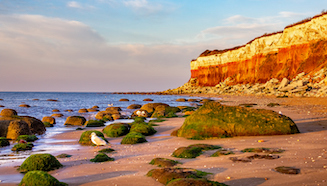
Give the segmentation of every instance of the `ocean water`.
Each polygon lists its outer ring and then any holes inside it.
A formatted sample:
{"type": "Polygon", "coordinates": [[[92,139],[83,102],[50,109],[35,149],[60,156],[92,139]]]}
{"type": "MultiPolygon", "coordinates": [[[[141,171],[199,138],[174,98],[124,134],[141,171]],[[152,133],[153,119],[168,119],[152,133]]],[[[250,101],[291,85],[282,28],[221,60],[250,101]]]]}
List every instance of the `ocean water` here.
{"type": "MultiPolygon", "coordinates": [[[[0,166],[8,166],[12,164],[16,165],[19,164],[31,154],[38,153],[50,153],[55,151],[59,151],[73,149],[78,149],[80,145],[61,145],[59,140],[51,138],[56,134],[71,130],[75,130],[77,127],[67,127],[63,125],[67,117],[75,115],[83,116],[87,119],[94,119],[96,112],[84,113],[78,113],[78,110],[84,108],[90,108],[96,105],[101,110],[105,110],[108,106],[108,104],[113,104],[113,106],[117,106],[122,108],[122,115],[131,115],[134,110],[127,109],[128,106],[132,104],[138,104],[142,105],[150,102],[142,101],[146,98],[152,98],[154,103],[159,102],[168,104],[171,106],[189,106],[193,103],[187,102],[176,102],[176,98],[181,98],[184,96],[168,95],[144,95],[99,93],[87,93],[43,92],[0,92],[0,105],[5,107],[0,107],[0,111],[3,109],[8,108],[16,110],[19,116],[31,116],[41,120],[45,116],[51,116],[54,112],[51,111],[54,109],[59,109],[60,113],[64,115],[64,117],[56,118],[56,124],[52,127],[48,128],[45,134],[38,136],[39,140],[35,141],[34,146],[32,151],[28,151],[16,153],[11,151],[13,144],[8,147],[0,148],[0,166]],[[22,104],[27,104],[32,107],[27,108],[18,106],[22,104]],[[118,101],[123,98],[129,99],[131,101],[125,102],[118,101]],[[74,111],[72,112],[64,112],[69,109],[74,111]],[[46,101],[49,99],[53,99],[58,101],[46,101]]],[[[131,121],[125,120],[123,122],[129,122],[131,121]]],[[[196,99],[201,99],[202,98],[194,97],[196,99]]],[[[106,125],[110,124],[109,121],[106,125]]]]}

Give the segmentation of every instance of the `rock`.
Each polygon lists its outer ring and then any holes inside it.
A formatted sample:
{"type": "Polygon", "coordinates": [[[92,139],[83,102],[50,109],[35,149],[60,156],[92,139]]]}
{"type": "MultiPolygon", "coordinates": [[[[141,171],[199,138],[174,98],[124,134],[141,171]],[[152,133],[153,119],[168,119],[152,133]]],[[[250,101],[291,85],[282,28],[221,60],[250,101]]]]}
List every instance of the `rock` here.
{"type": "Polygon", "coordinates": [[[35,186],[39,185],[46,186],[67,186],[68,184],[58,181],[58,180],[46,172],[42,171],[29,171],[29,172],[25,174],[23,178],[19,184],[19,186],[35,186]]]}
{"type": "Polygon", "coordinates": [[[270,110],[256,109],[252,109],[235,106],[225,106],[215,102],[207,102],[190,116],[186,118],[183,125],[178,131],[177,136],[192,139],[199,139],[216,138],[238,136],[247,136],[270,135],[278,135],[300,133],[295,123],[287,116],[278,114],[278,113],[270,110]]]}
{"type": "Polygon", "coordinates": [[[149,113],[153,113],[156,107],[160,105],[166,106],[166,107],[170,106],[168,104],[160,103],[148,103],[144,105],[141,107],[141,110],[145,110],[149,113]]]}
{"type": "Polygon", "coordinates": [[[108,143],[108,142],[104,137],[103,133],[99,131],[95,130],[91,130],[83,132],[79,140],[79,143],[82,145],[89,146],[93,145],[94,146],[96,145],[92,143],[90,136],[92,132],[96,133],[96,135],[104,140],[108,143]]]}
{"type": "Polygon", "coordinates": [[[61,168],[63,166],[55,157],[50,154],[32,154],[34,155],[30,155],[22,164],[18,169],[20,172],[25,173],[29,171],[39,170],[42,171],[50,171],[52,170],[61,168]]]}
{"type": "Polygon", "coordinates": [[[121,144],[134,144],[147,142],[147,139],[146,141],[145,136],[140,133],[135,132],[131,132],[129,133],[122,139],[121,144]]]}
{"type": "Polygon", "coordinates": [[[73,112],[73,110],[71,109],[68,109],[63,111],[67,112],[73,112]]]}
{"type": "Polygon", "coordinates": [[[195,185],[202,186],[228,186],[225,184],[213,181],[208,180],[204,178],[199,179],[191,178],[182,178],[180,179],[175,179],[169,182],[166,186],[197,186],[195,185]]]}
{"type": "Polygon", "coordinates": [[[178,102],[186,102],[188,100],[184,98],[179,98],[175,100],[178,102]]]}
{"type": "Polygon", "coordinates": [[[106,126],[104,124],[105,122],[101,120],[88,120],[87,122],[86,120],[85,127],[99,127],[106,126]]]}
{"type": "Polygon", "coordinates": [[[17,114],[17,112],[15,110],[11,109],[3,109],[0,114],[2,116],[6,116],[10,117],[18,115],[17,114]]]}
{"type": "Polygon", "coordinates": [[[112,117],[112,113],[109,111],[100,111],[96,114],[95,118],[99,120],[110,121],[114,120],[113,119],[112,117]]]}
{"type": "Polygon", "coordinates": [[[32,133],[32,134],[36,134],[40,135],[45,133],[46,129],[42,121],[36,118],[28,116],[20,116],[21,119],[27,123],[32,133]]]}
{"type": "Polygon", "coordinates": [[[79,113],[87,113],[89,111],[85,108],[81,108],[83,109],[79,109],[78,112],[79,113]]]}
{"type": "Polygon", "coordinates": [[[218,157],[223,155],[227,155],[234,154],[233,151],[229,151],[224,149],[222,149],[215,152],[215,153],[210,156],[211,157],[218,157]]]}
{"type": "Polygon", "coordinates": [[[112,114],[113,121],[114,120],[121,119],[122,118],[121,114],[112,114]]]}
{"type": "Polygon", "coordinates": [[[172,167],[178,164],[183,164],[177,161],[172,160],[164,158],[156,158],[152,160],[151,161],[149,164],[155,165],[159,167],[172,167]]]}
{"type": "Polygon", "coordinates": [[[201,154],[202,154],[202,148],[198,147],[181,147],[179,148],[173,152],[172,156],[174,157],[181,158],[195,158],[201,154]]]}
{"type": "Polygon", "coordinates": [[[60,113],[56,113],[51,115],[53,117],[63,117],[64,115],[60,113]]]}
{"type": "Polygon", "coordinates": [[[300,169],[292,167],[291,167],[279,166],[281,167],[277,167],[274,169],[278,172],[285,174],[298,174],[300,173],[300,169]]]}
{"type": "Polygon", "coordinates": [[[130,131],[131,132],[141,133],[143,135],[147,136],[155,134],[157,131],[151,126],[145,123],[136,123],[132,125],[130,131]]]}
{"type": "Polygon", "coordinates": [[[96,105],[91,108],[95,109],[98,109],[100,107],[96,105]]]}
{"type": "Polygon", "coordinates": [[[114,161],[114,158],[112,158],[103,153],[100,153],[96,155],[95,158],[89,160],[92,162],[103,162],[110,161],[114,161]]]}
{"type": "Polygon", "coordinates": [[[68,158],[72,156],[72,155],[67,154],[63,153],[64,154],[57,155],[56,158],[68,158]]]}
{"type": "Polygon", "coordinates": [[[58,100],[54,99],[47,99],[46,101],[58,102],[58,100]]]}
{"type": "Polygon", "coordinates": [[[129,109],[138,109],[142,107],[142,105],[137,104],[134,104],[130,105],[126,108],[129,109]]]}
{"type": "MultiPolygon", "coordinates": [[[[7,131],[6,137],[12,139],[16,139],[21,135],[31,135],[32,133],[30,129],[28,124],[25,121],[21,120],[14,120],[10,121],[9,126],[7,126],[7,130],[4,131],[7,131]]],[[[4,124],[2,122],[4,121],[0,121],[0,125],[4,124]]]]}
{"type": "Polygon", "coordinates": [[[90,108],[86,110],[89,112],[98,112],[99,110],[95,108],[90,108]]]}
{"type": "Polygon", "coordinates": [[[18,141],[23,140],[27,142],[33,142],[39,139],[34,135],[21,135],[15,140],[18,141]]]}
{"type": "Polygon", "coordinates": [[[42,122],[47,122],[51,124],[56,124],[55,118],[51,116],[46,116],[42,118],[42,122]]]}
{"type": "Polygon", "coordinates": [[[65,121],[64,125],[71,125],[78,126],[82,126],[84,125],[86,121],[85,117],[81,116],[70,116],[66,119],[66,123],[65,121]]]}
{"type": "Polygon", "coordinates": [[[289,84],[289,80],[287,78],[283,78],[283,79],[280,84],[278,88],[279,89],[281,89],[285,87],[289,84]]]}
{"type": "Polygon", "coordinates": [[[118,137],[123,136],[129,133],[130,127],[128,124],[120,123],[115,123],[111,124],[107,126],[103,129],[103,133],[107,135],[105,136],[112,137],[118,137]]]}
{"type": "Polygon", "coordinates": [[[52,112],[60,112],[60,110],[58,109],[53,109],[52,112]]]}
{"type": "Polygon", "coordinates": [[[147,98],[142,101],[153,101],[153,99],[147,98]]]}
{"type": "Polygon", "coordinates": [[[27,108],[32,107],[30,105],[26,104],[23,104],[19,105],[19,107],[23,107],[27,108]]]}
{"type": "Polygon", "coordinates": [[[0,105],[0,107],[6,107],[4,105],[0,105]]]}
{"type": "Polygon", "coordinates": [[[14,145],[11,150],[14,151],[18,152],[19,151],[23,151],[32,150],[32,149],[34,145],[30,142],[26,143],[19,143],[14,145]]]}
{"type": "Polygon", "coordinates": [[[128,102],[129,100],[130,99],[123,98],[119,100],[119,101],[123,102],[121,101],[125,101],[128,102]]]}
{"type": "Polygon", "coordinates": [[[119,114],[121,110],[122,111],[123,110],[119,107],[109,107],[105,109],[107,110],[106,111],[111,113],[112,114],[119,114]]]}
{"type": "Polygon", "coordinates": [[[10,144],[9,139],[5,137],[0,137],[0,147],[3,147],[11,145],[10,144]]]}
{"type": "Polygon", "coordinates": [[[207,174],[200,175],[200,173],[205,173],[194,169],[186,168],[163,168],[161,169],[154,169],[150,170],[147,174],[147,176],[154,178],[157,181],[165,185],[166,185],[171,181],[176,179],[187,178],[202,178],[202,177],[207,174]]]}

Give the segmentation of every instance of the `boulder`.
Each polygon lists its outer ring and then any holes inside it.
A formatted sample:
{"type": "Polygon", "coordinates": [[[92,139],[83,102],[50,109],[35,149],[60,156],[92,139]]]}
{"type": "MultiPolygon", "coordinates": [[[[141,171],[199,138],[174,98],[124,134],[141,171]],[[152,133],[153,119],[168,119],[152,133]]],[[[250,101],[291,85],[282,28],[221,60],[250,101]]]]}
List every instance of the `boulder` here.
{"type": "Polygon", "coordinates": [[[89,112],[96,112],[100,111],[96,108],[90,108],[86,110],[89,112]]]}
{"type": "Polygon", "coordinates": [[[289,80],[287,78],[283,78],[283,79],[280,84],[278,88],[279,89],[281,89],[285,87],[289,84],[289,80]]]}
{"type": "Polygon", "coordinates": [[[140,133],[135,132],[131,132],[129,133],[122,139],[121,144],[134,144],[147,142],[147,139],[146,141],[145,136],[140,133]]]}
{"type": "Polygon", "coordinates": [[[85,117],[81,116],[70,116],[66,119],[66,123],[65,121],[64,125],[71,125],[78,126],[82,126],[84,125],[86,121],[85,117]]]}
{"type": "Polygon", "coordinates": [[[130,105],[126,108],[129,109],[138,109],[142,107],[142,105],[137,104],[134,104],[130,105]]]}
{"type": "Polygon", "coordinates": [[[145,110],[140,109],[135,111],[134,111],[132,115],[132,117],[136,117],[134,116],[141,117],[150,117],[151,115],[145,110]]]}
{"type": "Polygon", "coordinates": [[[68,184],[58,181],[58,180],[46,172],[42,171],[29,171],[29,172],[25,174],[23,178],[19,184],[19,186],[36,186],[40,185],[45,186],[67,186],[68,184]]]}
{"type": "Polygon", "coordinates": [[[87,113],[89,111],[85,108],[81,108],[83,109],[79,109],[78,113],[87,113]]]}
{"type": "Polygon", "coordinates": [[[166,106],[166,107],[170,106],[168,104],[160,103],[148,103],[144,105],[139,109],[145,110],[149,113],[153,113],[156,107],[160,105],[166,106]]]}
{"type": "Polygon", "coordinates": [[[53,109],[52,112],[60,112],[60,110],[58,109],[53,109]]]}
{"type": "Polygon", "coordinates": [[[198,139],[217,138],[237,136],[249,136],[272,135],[281,135],[299,133],[299,131],[295,123],[287,116],[278,114],[278,113],[271,110],[257,109],[253,109],[235,106],[224,106],[217,102],[207,102],[190,116],[185,119],[184,123],[177,133],[177,136],[192,139],[198,139]]]}
{"type": "Polygon", "coordinates": [[[178,164],[182,164],[180,162],[164,158],[156,158],[152,160],[149,164],[156,165],[159,167],[172,167],[178,164]]]}
{"type": "Polygon", "coordinates": [[[17,114],[17,112],[15,110],[11,109],[3,109],[0,114],[0,116],[8,116],[9,117],[18,115],[17,114]]]}
{"type": "Polygon", "coordinates": [[[36,134],[40,135],[45,133],[46,129],[42,121],[36,118],[28,116],[20,116],[20,118],[28,124],[30,129],[32,133],[32,134],[36,134]]]}
{"type": "MultiPolygon", "coordinates": [[[[32,133],[29,126],[25,121],[21,120],[12,120],[7,127],[7,132],[6,137],[12,139],[16,139],[21,135],[31,135],[32,133]]],[[[0,121],[0,122],[4,122],[2,121],[0,121]]]]}
{"type": "Polygon", "coordinates": [[[50,116],[54,117],[63,117],[64,115],[60,113],[55,113],[50,116]]]}
{"type": "Polygon", "coordinates": [[[104,124],[105,122],[101,120],[89,120],[85,123],[85,127],[99,127],[106,126],[104,124]]]}
{"type": "Polygon", "coordinates": [[[51,116],[46,116],[42,118],[42,122],[47,122],[51,124],[56,124],[55,118],[51,116]]]}
{"type": "Polygon", "coordinates": [[[114,161],[114,158],[112,158],[103,153],[100,153],[96,155],[95,158],[89,160],[92,162],[103,162],[110,161],[114,161]]]}
{"type": "Polygon", "coordinates": [[[178,102],[186,102],[188,100],[184,98],[179,98],[175,100],[178,102]]]}
{"type": "Polygon", "coordinates": [[[22,164],[18,169],[20,172],[24,173],[30,171],[38,170],[43,171],[50,171],[52,170],[61,168],[63,166],[53,155],[49,154],[32,154],[34,155],[30,155],[22,164]]]}
{"type": "Polygon", "coordinates": [[[23,104],[19,105],[19,107],[23,107],[27,108],[32,107],[30,105],[26,104],[23,104]]]}
{"type": "Polygon", "coordinates": [[[112,115],[113,114],[109,111],[100,111],[96,114],[95,118],[99,120],[111,121],[113,120],[112,115]]]}
{"type": "Polygon", "coordinates": [[[95,146],[96,145],[92,143],[91,138],[91,136],[90,138],[92,132],[96,133],[97,136],[101,138],[107,142],[108,142],[104,137],[103,133],[99,131],[95,130],[88,130],[90,131],[86,131],[82,133],[80,139],[79,138],[79,143],[82,145],[90,146],[93,145],[95,146]]]}
{"type": "Polygon", "coordinates": [[[123,98],[118,101],[127,101],[128,103],[129,99],[123,98]]]}
{"type": "Polygon", "coordinates": [[[106,111],[111,113],[112,114],[119,114],[121,110],[122,111],[123,110],[119,107],[109,107],[105,109],[107,110],[106,111]]]}
{"type": "Polygon", "coordinates": [[[156,107],[154,112],[151,117],[154,118],[158,118],[163,117],[168,118],[177,117],[176,113],[182,111],[177,107],[172,107],[164,105],[160,105],[156,107]]]}
{"type": "Polygon", "coordinates": [[[148,98],[144,98],[146,99],[143,99],[143,101],[153,101],[153,99],[148,98]]]}
{"type": "Polygon", "coordinates": [[[107,126],[103,129],[103,133],[107,135],[105,136],[112,137],[119,137],[125,135],[129,133],[129,128],[130,128],[128,124],[120,123],[114,123],[112,124],[111,124],[107,126]]]}
{"type": "Polygon", "coordinates": [[[145,123],[136,123],[132,125],[130,131],[131,132],[135,132],[143,134],[141,135],[146,135],[146,136],[155,134],[157,131],[151,126],[145,123]]]}

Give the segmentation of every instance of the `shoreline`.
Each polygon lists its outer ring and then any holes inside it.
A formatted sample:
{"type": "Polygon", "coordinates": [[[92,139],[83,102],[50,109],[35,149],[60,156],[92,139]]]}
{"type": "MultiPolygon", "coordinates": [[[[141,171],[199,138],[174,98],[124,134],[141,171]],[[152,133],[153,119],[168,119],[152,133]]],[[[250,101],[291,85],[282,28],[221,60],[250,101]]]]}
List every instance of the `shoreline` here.
{"type": "MultiPolygon", "coordinates": [[[[264,186],[271,185],[319,185],[327,184],[325,176],[327,172],[327,121],[327,103],[324,98],[282,98],[247,96],[239,96],[221,95],[214,98],[222,98],[222,103],[228,105],[238,105],[242,103],[253,103],[258,104],[252,108],[262,108],[274,110],[290,117],[296,123],[300,130],[300,134],[274,136],[253,136],[203,140],[188,140],[180,137],[170,136],[170,133],[181,126],[185,118],[170,118],[154,127],[158,131],[155,135],[147,137],[148,143],[133,145],[120,145],[121,138],[107,138],[115,151],[107,155],[116,159],[112,162],[94,163],[88,161],[95,156],[98,149],[90,146],[82,146],[78,149],[53,153],[54,156],[64,153],[74,155],[69,158],[58,159],[65,167],[48,172],[58,179],[71,185],[163,185],[144,175],[149,171],[158,167],[148,164],[153,158],[158,157],[176,160],[184,163],[178,167],[193,168],[212,173],[208,179],[231,185],[260,185],[264,186]],[[236,154],[218,157],[208,157],[216,151],[208,151],[194,159],[180,159],[169,156],[176,148],[200,143],[218,145],[231,150],[236,154]],[[279,148],[286,151],[277,155],[281,158],[273,160],[266,160],[256,159],[246,163],[233,163],[228,157],[246,157],[254,153],[240,153],[242,149],[252,147],[279,148]],[[278,166],[290,166],[302,169],[299,175],[280,174],[273,170],[278,166]],[[272,107],[265,106],[271,102],[278,102],[282,106],[272,107]],[[265,141],[259,144],[258,140],[265,141]]],[[[0,185],[17,185],[23,176],[17,172],[14,166],[0,168],[2,176],[0,185]]],[[[53,139],[69,140],[60,144],[69,145],[78,145],[80,134],[85,131],[68,131],[54,136],[53,139]]],[[[205,97],[210,97],[210,95],[199,94],[194,96],[205,97]]],[[[93,128],[99,131],[103,128],[93,128]]]]}

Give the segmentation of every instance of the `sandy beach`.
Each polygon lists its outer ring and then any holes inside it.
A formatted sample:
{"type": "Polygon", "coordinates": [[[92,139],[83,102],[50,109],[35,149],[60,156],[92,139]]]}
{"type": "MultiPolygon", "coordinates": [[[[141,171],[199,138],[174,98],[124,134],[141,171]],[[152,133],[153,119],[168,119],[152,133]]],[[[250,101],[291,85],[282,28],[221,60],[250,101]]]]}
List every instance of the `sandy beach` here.
{"type": "MultiPolygon", "coordinates": [[[[290,117],[297,125],[301,133],[292,135],[236,137],[231,138],[204,140],[189,140],[179,137],[170,136],[171,132],[177,129],[182,125],[185,118],[170,118],[154,127],[158,131],[155,135],[147,137],[148,143],[133,145],[120,145],[122,138],[107,138],[115,151],[107,155],[116,161],[100,163],[93,163],[89,160],[95,157],[98,150],[106,147],[80,146],[77,150],[55,152],[54,156],[64,153],[72,155],[72,157],[58,159],[65,167],[48,172],[61,181],[73,186],[81,185],[85,186],[124,185],[146,186],[163,185],[152,178],[146,176],[147,172],[158,167],[148,164],[155,157],[167,158],[183,162],[177,167],[192,168],[211,173],[208,179],[234,186],[244,185],[249,186],[296,185],[327,185],[327,108],[327,98],[285,98],[242,96],[219,96],[225,105],[238,105],[244,103],[257,103],[253,108],[271,109],[290,117]],[[206,151],[196,159],[182,159],[171,157],[172,153],[176,148],[200,143],[218,145],[235,153],[228,156],[210,157],[215,151],[206,151]],[[246,148],[260,148],[260,147],[281,149],[286,151],[278,154],[279,158],[270,160],[266,159],[255,159],[250,162],[232,162],[229,157],[243,158],[255,154],[240,152],[246,148]],[[300,173],[296,175],[280,174],[273,169],[279,166],[294,167],[300,169],[300,173]],[[278,107],[267,107],[267,103],[280,103],[278,107]]],[[[8,179],[1,180],[0,185],[17,185],[24,175],[17,172],[15,167],[0,167],[0,173],[8,179]]],[[[64,144],[71,145],[78,145],[78,141],[82,131],[72,131],[63,133],[55,136],[56,139],[67,140],[64,144]]],[[[97,130],[102,130],[102,128],[93,128],[97,130]]]]}

